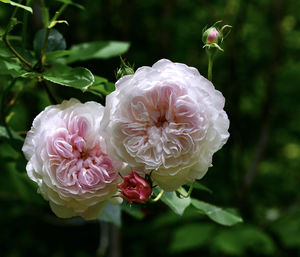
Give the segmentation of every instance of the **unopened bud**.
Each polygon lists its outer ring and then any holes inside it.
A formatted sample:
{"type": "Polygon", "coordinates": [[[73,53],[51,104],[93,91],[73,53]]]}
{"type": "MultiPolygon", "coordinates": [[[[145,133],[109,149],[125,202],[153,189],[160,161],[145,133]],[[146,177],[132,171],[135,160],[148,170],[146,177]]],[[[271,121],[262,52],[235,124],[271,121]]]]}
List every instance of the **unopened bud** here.
{"type": "Polygon", "coordinates": [[[204,43],[204,44],[208,44],[217,43],[220,41],[221,41],[221,37],[220,32],[214,27],[212,27],[208,29],[203,33],[202,39],[204,43]]]}
{"type": "Polygon", "coordinates": [[[140,176],[134,171],[132,171],[129,175],[124,177],[123,179],[123,183],[117,186],[120,191],[121,191],[119,195],[119,196],[130,203],[146,203],[149,199],[152,193],[151,182],[144,178],[140,176]]]}
{"type": "Polygon", "coordinates": [[[121,64],[119,69],[117,70],[116,75],[116,79],[118,80],[122,77],[126,75],[129,75],[134,74],[134,69],[132,67],[125,63],[125,62],[121,57],[121,64]]]}
{"type": "Polygon", "coordinates": [[[224,39],[226,38],[230,31],[231,27],[230,25],[225,25],[220,29],[216,26],[217,24],[221,22],[222,21],[218,21],[212,26],[208,28],[209,29],[204,28],[202,36],[202,40],[204,44],[204,46],[203,47],[207,49],[213,48],[217,48],[218,50],[223,51],[223,50],[220,46],[224,39]],[[223,32],[225,31],[226,33],[223,32]]]}

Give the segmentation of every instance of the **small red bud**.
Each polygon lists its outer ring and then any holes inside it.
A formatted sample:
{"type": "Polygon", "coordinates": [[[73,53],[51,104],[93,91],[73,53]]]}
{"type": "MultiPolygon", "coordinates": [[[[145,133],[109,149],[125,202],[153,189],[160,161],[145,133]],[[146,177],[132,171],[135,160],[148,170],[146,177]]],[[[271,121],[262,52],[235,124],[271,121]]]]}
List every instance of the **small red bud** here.
{"type": "Polygon", "coordinates": [[[118,185],[118,189],[122,190],[121,191],[119,195],[119,196],[130,203],[146,203],[149,199],[152,193],[151,183],[147,180],[138,175],[135,171],[133,171],[129,174],[130,175],[123,178],[124,180],[122,184],[118,185]]]}

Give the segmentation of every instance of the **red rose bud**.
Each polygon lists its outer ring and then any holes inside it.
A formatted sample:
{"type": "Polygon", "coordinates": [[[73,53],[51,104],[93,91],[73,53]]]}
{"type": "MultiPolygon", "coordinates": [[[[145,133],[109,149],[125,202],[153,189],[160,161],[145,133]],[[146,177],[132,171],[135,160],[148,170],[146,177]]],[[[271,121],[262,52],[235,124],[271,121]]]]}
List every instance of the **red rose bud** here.
{"type": "Polygon", "coordinates": [[[146,203],[151,195],[152,194],[152,190],[150,182],[145,179],[141,177],[134,171],[132,171],[129,175],[124,177],[124,180],[122,184],[118,185],[118,189],[122,190],[120,191],[122,192],[118,195],[130,203],[146,203]]]}

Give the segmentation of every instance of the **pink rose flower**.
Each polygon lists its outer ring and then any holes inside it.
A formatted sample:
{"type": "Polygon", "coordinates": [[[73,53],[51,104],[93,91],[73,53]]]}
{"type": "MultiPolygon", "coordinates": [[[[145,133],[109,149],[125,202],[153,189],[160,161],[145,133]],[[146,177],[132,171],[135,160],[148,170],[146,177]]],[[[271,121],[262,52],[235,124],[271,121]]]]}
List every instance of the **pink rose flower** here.
{"type": "Polygon", "coordinates": [[[124,76],[116,82],[116,90],[107,96],[105,112],[102,124],[102,130],[106,140],[108,150],[122,160],[128,163],[131,168],[149,174],[152,170],[151,177],[163,190],[172,191],[184,184],[202,178],[212,164],[212,155],[225,144],[229,136],[228,130],[229,126],[229,120],[223,108],[225,100],[221,93],[215,89],[212,83],[199,74],[198,70],[181,63],[174,63],[163,58],[151,67],[141,67],[132,75],[124,76]]]}
{"type": "Polygon", "coordinates": [[[134,171],[132,171],[129,175],[124,177],[124,180],[122,184],[118,185],[118,187],[121,191],[122,192],[118,195],[130,203],[146,203],[151,195],[152,194],[152,190],[150,182],[145,179],[141,177],[134,171]]]}
{"type": "Polygon", "coordinates": [[[84,104],[75,99],[70,99],[69,101],[65,101],[61,104],[49,106],[35,118],[31,129],[27,134],[24,145],[22,149],[28,161],[26,168],[29,177],[38,184],[40,192],[44,198],[50,202],[50,206],[54,213],[59,217],[65,218],[75,216],[81,216],[86,219],[96,219],[104,209],[106,201],[117,193],[117,185],[119,182],[119,177],[116,171],[116,165],[106,153],[106,145],[100,133],[100,122],[102,118],[104,110],[103,106],[95,102],[88,102],[84,104]]]}

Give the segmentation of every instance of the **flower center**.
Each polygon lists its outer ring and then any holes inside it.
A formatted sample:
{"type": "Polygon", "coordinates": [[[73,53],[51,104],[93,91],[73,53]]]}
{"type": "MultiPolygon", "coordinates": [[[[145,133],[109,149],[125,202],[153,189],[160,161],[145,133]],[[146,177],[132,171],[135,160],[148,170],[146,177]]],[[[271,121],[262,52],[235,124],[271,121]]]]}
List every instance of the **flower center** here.
{"type": "Polygon", "coordinates": [[[53,175],[61,186],[77,189],[82,193],[86,192],[86,190],[95,190],[102,187],[103,183],[110,183],[115,179],[116,175],[110,158],[106,154],[102,152],[99,139],[95,137],[95,141],[89,142],[85,137],[89,134],[87,133],[89,126],[88,121],[83,118],[79,118],[68,124],[67,124],[65,128],[58,129],[48,140],[48,153],[50,157],[50,161],[53,175]]]}
{"type": "Polygon", "coordinates": [[[208,124],[206,117],[203,112],[199,111],[199,103],[195,103],[188,95],[185,88],[183,89],[176,85],[163,85],[154,87],[143,95],[134,96],[128,104],[129,108],[128,116],[126,121],[120,121],[121,130],[125,138],[124,139],[126,151],[139,162],[146,163],[148,169],[154,169],[158,168],[162,165],[167,168],[174,165],[174,159],[179,157],[188,159],[192,153],[199,144],[194,144],[195,141],[200,141],[205,135],[208,124]]]}

